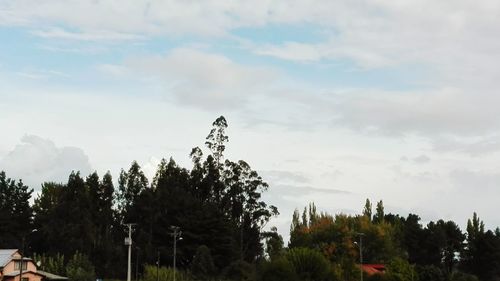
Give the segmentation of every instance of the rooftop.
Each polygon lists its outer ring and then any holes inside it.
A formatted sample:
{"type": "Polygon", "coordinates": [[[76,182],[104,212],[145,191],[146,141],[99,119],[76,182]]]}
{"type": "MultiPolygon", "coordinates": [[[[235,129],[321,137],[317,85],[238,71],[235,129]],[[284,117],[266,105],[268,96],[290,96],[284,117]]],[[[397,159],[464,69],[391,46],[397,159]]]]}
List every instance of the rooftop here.
{"type": "Polygon", "coordinates": [[[17,249],[0,249],[0,267],[4,267],[13,257],[13,256],[17,251],[17,249]]]}

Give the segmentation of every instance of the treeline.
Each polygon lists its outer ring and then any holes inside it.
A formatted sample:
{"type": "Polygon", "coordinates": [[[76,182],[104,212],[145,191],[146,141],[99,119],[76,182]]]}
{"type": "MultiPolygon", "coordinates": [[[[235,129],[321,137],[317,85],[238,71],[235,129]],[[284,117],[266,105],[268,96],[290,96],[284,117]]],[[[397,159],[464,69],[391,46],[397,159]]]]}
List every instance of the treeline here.
{"type": "Polygon", "coordinates": [[[177,267],[182,270],[206,273],[196,268],[201,263],[213,263],[213,268],[205,274],[229,278],[238,277],[240,268],[250,268],[264,255],[262,242],[263,228],[270,218],[278,214],[278,209],[261,200],[261,195],[269,186],[244,160],[234,162],[224,158],[225,145],[228,141],[226,119],[221,116],[215,120],[205,143],[209,153],[205,156],[200,148],[193,148],[190,154],[194,166],[188,170],[177,165],[173,159],[161,161],[153,179],[150,183],[138,164],[134,161],[129,169],[121,171],[116,186],[109,172],[101,177],[96,173],[84,176],[72,171],[66,183],[46,182],[32,205],[28,204],[34,192],[22,183],[8,178],[4,172],[0,172],[0,248],[18,248],[28,255],[37,257],[47,271],[54,270],[61,274],[68,274],[67,264],[76,257],[83,264],[90,260],[96,277],[124,279],[126,275],[127,250],[123,243],[128,231],[124,224],[133,223],[133,271],[142,274],[146,264],[165,266],[171,265],[173,258],[173,239],[170,227],[177,226],[182,232],[182,239],[177,242],[177,267]]]}
{"type": "Polygon", "coordinates": [[[273,252],[263,268],[264,280],[360,280],[360,244],[363,264],[384,264],[387,270],[385,275],[365,275],[364,280],[438,281],[481,280],[485,281],[500,280],[500,230],[485,230],[485,226],[475,212],[470,220],[464,233],[454,221],[437,220],[422,225],[420,217],[412,213],[405,217],[384,212],[383,202],[379,200],[373,214],[371,201],[367,199],[362,214],[354,216],[339,214],[334,216],[324,213],[318,213],[314,204],[310,204],[301,214],[297,210],[293,215],[288,249],[281,249],[273,252]],[[317,265],[322,265],[320,270],[317,265]],[[281,275],[287,278],[277,277],[281,275]]]}
{"type": "Polygon", "coordinates": [[[172,226],[178,227],[182,233],[182,240],[177,240],[177,280],[185,280],[340,281],[360,281],[360,256],[365,264],[384,264],[388,270],[382,275],[365,275],[363,280],[410,281],[500,281],[500,230],[486,230],[484,224],[476,214],[469,220],[465,232],[453,221],[438,220],[424,225],[418,215],[412,214],[405,217],[385,213],[382,200],[374,207],[368,199],[362,212],[356,215],[318,213],[314,204],[310,204],[302,213],[295,211],[292,218],[289,243],[286,247],[276,228],[264,232],[267,221],[278,214],[277,208],[263,201],[260,196],[269,188],[264,180],[244,161],[231,161],[223,156],[228,141],[226,120],[221,115],[214,123],[206,139],[207,154],[197,147],[190,152],[193,165],[188,169],[178,166],[173,159],[161,161],[151,183],[134,161],[130,168],[122,171],[115,182],[109,172],[101,177],[96,173],[84,176],[75,171],[70,174],[66,183],[45,182],[38,196],[32,198],[34,191],[21,182],[10,179],[4,172],[0,172],[0,248],[18,248],[41,263],[41,269],[57,274],[70,276],[72,281],[92,281],[96,278],[126,279],[127,250],[124,240],[127,235],[126,223],[134,223],[132,268],[133,278],[145,281],[172,281],[173,245],[172,226]]]}

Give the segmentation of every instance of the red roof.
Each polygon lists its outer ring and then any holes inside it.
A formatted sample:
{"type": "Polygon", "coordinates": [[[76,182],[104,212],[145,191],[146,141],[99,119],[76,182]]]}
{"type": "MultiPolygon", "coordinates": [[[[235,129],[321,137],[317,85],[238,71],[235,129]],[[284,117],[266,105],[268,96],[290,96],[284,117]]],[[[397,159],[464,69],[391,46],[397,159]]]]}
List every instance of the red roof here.
{"type": "Polygon", "coordinates": [[[380,274],[384,274],[386,269],[384,264],[361,264],[363,271],[369,275],[380,274]]]}

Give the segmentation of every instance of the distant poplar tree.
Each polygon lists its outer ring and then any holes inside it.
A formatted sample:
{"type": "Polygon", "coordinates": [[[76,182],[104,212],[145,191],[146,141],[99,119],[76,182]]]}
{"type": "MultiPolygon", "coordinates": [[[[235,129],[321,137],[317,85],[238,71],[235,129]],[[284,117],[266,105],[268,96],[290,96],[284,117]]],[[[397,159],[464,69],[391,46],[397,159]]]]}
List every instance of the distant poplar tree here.
{"type": "Polygon", "coordinates": [[[371,222],[372,218],[372,205],[369,199],[366,199],[365,205],[363,211],[363,215],[367,217],[371,222]]]}
{"type": "Polygon", "coordinates": [[[385,218],[385,214],[383,202],[381,199],[378,203],[377,201],[376,209],[376,213],[373,218],[373,221],[376,223],[380,223],[384,222],[385,218]]]}

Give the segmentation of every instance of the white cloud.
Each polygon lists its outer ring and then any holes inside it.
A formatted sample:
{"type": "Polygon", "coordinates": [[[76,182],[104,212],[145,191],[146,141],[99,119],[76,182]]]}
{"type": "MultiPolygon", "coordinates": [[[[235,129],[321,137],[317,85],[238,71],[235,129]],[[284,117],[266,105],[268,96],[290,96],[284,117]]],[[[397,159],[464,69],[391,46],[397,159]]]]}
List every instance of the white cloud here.
{"type": "Polygon", "coordinates": [[[322,47],[317,45],[300,43],[296,42],[288,42],[281,46],[275,46],[271,45],[263,46],[259,46],[253,51],[260,55],[266,55],[276,57],[282,59],[295,61],[302,62],[313,62],[321,60],[325,56],[324,51],[322,47]]]}
{"type": "Polygon", "coordinates": [[[326,31],[324,41],[313,43],[300,42],[300,36],[295,40],[272,45],[255,46],[255,52],[291,60],[302,61],[344,58],[351,59],[360,66],[369,68],[403,64],[432,64],[432,68],[438,68],[441,74],[454,78],[472,73],[484,75],[485,70],[491,71],[495,69],[490,57],[499,57],[500,53],[496,47],[500,44],[500,40],[495,36],[500,30],[499,20],[500,8],[496,1],[484,1],[472,4],[466,1],[406,1],[402,4],[383,0],[381,1],[331,1],[327,2],[305,1],[288,5],[286,9],[277,9],[275,17],[268,17],[269,22],[281,17],[286,22],[294,22],[300,20],[318,25],[326,31]],[[298,16],[287,18],[283,15],[294,13],[298,16]]]}
{"type": "Polygon", "coordinates": [[[350,90],[334,94],[329,97],[324,97],[316,102],[325,104],[324,110],[331,113],[334,124],[345,126],[357,130],[384,134],[389,135],[419,134],[423,136],[433,138],[437,136],[449,134],[460,136],[474,136],[487,134],[500,130],[500,117],[496,112],[496,105],[500,100],[500,96],[488,93],[472,95],[456,88],[445,88],[431,91],[381,91],[366,89],[350,90]]]}
{"type": "Polygon", "coordinates": [[[431,158],[426,155],[423,154],[417,157],[413,158],[413,161],[418,164],[424,164],[430,162],[431,158]]]}
{"type": "Polygon", "coordinates": [[[433,141],[433,147],[435,151],[440,152],[452,152],[464,153],[475,157],[489,155],[500,150],[500,137],[497,135],[491,136],[487,135],[485,136],[481,136],[470,138],[461,138],[445,136],[437,138],[433,141]]]}
{"type": "MultiPolygon", "coordinates": [[[[76,53],[101,53],[108,50],[99,42],[140,40],[152,37],[175,37],[210,44],[222,53],[219,37],[234,38],[233,30],[240,27],[273,28],[272,24],[307,25],[324,36],[323,41],[308,42],[299,35],[280,42],[280,34],[276,34],[277,44],[252,42],[252,37],[227,42],[250,42],[237,52],[247,59],[245,51],[297,62],[328,64],[335,60],[352,61],[355,67],[331,71],[353,71],[353,76],[367,70],[376,75],[378,70],[391,69],[396,76],[375,84],[383,86],[363,86],[362,81],[350,88],[321,88],[306,76],[294,80],[266,67],[250,66],[222,54],[210,53],[203,49],[176,47],[164,55],[145,55],[127,58],[120,64],[108,57],[98,69],[123,81],[104,80],[111,88],[101,88],[103,80],[87,77],[92,91],[83,93],[81,84],[75,84],[54,96],[49,84],[44,83],[23,98],[22,80],[3,79],[13,85],[10,104],[5,103],[7,95],[2,94],[0,122],[17,135],[29,130],[84,147],[100,170],[110,169],[115,172],[134,159],[143,160],[145,173],[151,178],[159,157],[172,155],[189,163],[186,152],[206,135],[205,126],[209,127],[212,114],[196,109],[217,110],[241,128],[233,133],[240,138],[236,156],[251,160],[259,169],[270,171],[271,197],[278,202],[283,214],[280,219],[289,220],[293,208],[315,201],[336,209],[361,208],[365,197],[381,198],[404,209],[429,208],[437,218],[452,213],[459,222],[476,210],[496,216],[489,208],[495,205],[497,174],[476,167],[498,167],[498,156],[490,152],[500,150],[500,118],[498,114],[500,69],[496,65],[500,58],[500,5],[496,0],[480,2],[415,0],[394,2],[390,0],[314,1],[172,1],[105,0],[101,1],[7,0],[0,2],[0,25],[23,26],[33,34],[48,39],[41,48],[55,52],[76,53]],[[414,90],[387,91],[383,84],[392,86],[393,78],[396,85],[403,80],[409,81],[414,90]],[[486,186],[487,196],[472,198],[477,186],[486,186]],[[350,151],[351,161],[335,155],[334,151],[350,151]],[[158,99],[157,90],[176,103],[167,104],[158,99]],[[284,160],[292,155],[301,160],[294,166],[284,160]],[[333,183],[352,194],[327,189],[333,183]],[[408,77],[415,67],[427,75],[408,77]],[[183,149],[179,152],[165,147],[165,143],[183,149]],[[261,126],[241,126],[243,122],[265,124],[261,126]],[[157,155],[147,162],[143,159],[151,155],[157,155]],[[135,88],[137,80],[146,82],[135,88]],[[299,176],[288,171],[302,171],[299,176]],[[183,138],[172,137],[172,131],[183,138]]],[[[87,157],[81,150],[56,147],[51,141],[28,137],[0,162],[0,168],[8,170],[10,176],[32,181],[35,188],[43,180],[66,180],[71,169],[90,170],[87,157]]],[[[49,75],[33,71],[18,71],[23,76],[49,75]]],[[[142,54],[156,51],[145,47],[142,54]]],[[[2,154],[8,153],[3,139],[2,154]]],[[[238,146],[234,136],[230,145],[238,146]]]]}
{"type": "Polygon", "coordinates": [[[319,62],[327,60],[341,59],[346,58],[354,60],[356,64],[365,68],[370,68],[390,66],[396,64],[393,60],[383,54],[366,49],[364,46],[355,44],[342,46],[337,40],[332,40],[331,42],[321,43],[312,43],[286,42],[281,45],[267,45],[254,47],[254,51],[256,54],[276,57],[281,59],[307,63],[308,62],[319,62]]]}
{"type": "Polygon", "coordinates": [[[62,45],[62,46],[47,44],[39,44],[38,47],[42,50],[44,50],[56,53],[85,54],[96,54],[103,53],[108,50],[106,47],[102,46],[98,46],[94,44],[88,46],[84,46],[72,47],[62,45]]]}
{"type": "Polygon", "coordinates": [[[2,159],[0,161],[0,169],[5,171],[9,177],[23,180],[25,184],[29,185],[32,188],[38,189],[43,182],[50,181],[65,182],[72,171],[81,171],[83,177],[91,171],[91,167],[87,156],[82,149],[74,147],[58,147],[50,140],[32,135],[27,135],[22,138],[20,143],[2,159]]]}
{"type": "Polygon", "coordinates": [[[152,182],[154,177],[156,174],[159,164],[161,163],[161,159],[159,159],[155,157],[150,157],[149,161],[140,166],[142,167],[141,168],[147,178],[148,178],[149,182],[152,182]]]}
{"type": "Polygon", "coordinates": [[[491,193],[495,194],[499,192],[500,182],[500,174],[498,173],[480,170],[457,169],[450,172],[450,178],[457,188],[457,192],[471,194],[475,194],[488,197],[492,194],[491,193]]]}
{"type": "MultiPolygon", "coordinates": [[[[205,1],[201,2],[175,1],[161,1],[157,0],[144,2],[131,0],[115,1],[111,0],[103,1],[79,1],[75,0],[63,1],[47,1],[17,0],[15,1],[3,1],[0,5],[0,24],[9,25],[27,25],[39,27],[39,25],[52,27],[62,24],[89,34],[102,31],[118,34],[155,35],[168,34],[172,35],[195,34],[218,36],[225,34],[227,28],[237,24],[239,20],[238,16],[234,17],[232,11],[237,5],[228,1],[205,1]]],[[[64,32],[58,34],[80,40],[81,35],[75,36],[64,32]]]]}
{"type": "MultiPolygon", "coordinates": [[[[414,91],[386,92],[372,89],[360,89],[360,93],[333,96],[327,103],[315,104],[321,108],[330,107],[329,116],[334,115],[338,124],[352,128],[390,134],[418,133],[426,136],[447,133],[455,135],[477,135],[499,131],[495,105],[500,102],[497,83],[500,73],[495,63],[500,59],[500,40],[496,34],[500,33],[500,6],[495,0],[472,4],[466,1],[406,1],[402,4],[387,0],[369,1],[260,1],[249,4],[230,1],[151,1],[145,2],[129,0],[119,1],[56,1],[14,0],[0,3],[0,24],[29,26],[38,36],[84,40],[130,40],[152,36],[210,37],[227,36],[235,29],[241,27],[261,27],[273,24],[287,24],[294,25],[306,23],[324,33],[324,41],[313,43],[302,42],[300,37],[274,45],[253,43],[251,37],[247,38],[254,52],[289,60],[305,62],[321,62],[338,59],[349,59],[363,69],[385,67],[423,68],[428,75],[424,77],[406,77],[416,85],[425,85],[425,89],[414,91]]],[[[221,55],[208,54],[194,49],[176,49],[165,56],[145,57],[126,61],[127,66],[149,74],[161,80],[167,92],[172,93],[176,101],[206,109],[225,109],[237,107],[257,92],[261,92],[260,86],[270,74],[261,68],[241,65],[221,55]]],[[[306,92],[304,100],[313,101],[311,86],[306,92]]],[[[124,71],[108,64],[108,71],[124,71]]]]}
{"type": "Polygon", "coordinates": [[[222,55],[203,52],[195,49],[179,48],[171,51],[164,56],[151,56],[135,58],[125,61],[122,66],[106,65],[101,66],[101,70],[116,75],[126,75],[133,73],[143,77],[149,77],[148,83],[158,82],[162,85],[165,96],[172,96],[175,102],[208,110],[232,110],[247,106],[250,99],[261,94],[270,87],[278,75],[275,71],[269,68],[245,66],[237,63],[222,55]]]}
{"type": "Polygon", "coordinates": [[[268,170],[264,171],[260,171],[259,173],[266,181],[282,183],[295,184],[299,183],[301,184],[308,183],[311,181],[305,175],[300,172],[296,172],[277,170],[268,170]]]}
{"type": "Polygon", "coordinates": [[[120,41],[137,40],[142,38],[141,36],[133,34],[122,33],[109,31],[103,31],[81,32],[70,32],[66,30],[59,28],[52,28],[49,30],[41,31],[41,30],[31,32],[35,35],[43,38],[60,39],[70,40],[91,41],[120,41]]]}
{"type": "Polygon", "coordinates": [[[35,69],[31,68],[32,69],[28,69],[18,72],[15,73],[15,74],[22,77],[35,80],[45,80],[53,77],[66,78],[70,77],[69,75],[60,71],[52,70],[39,69],[35,69]]]}

